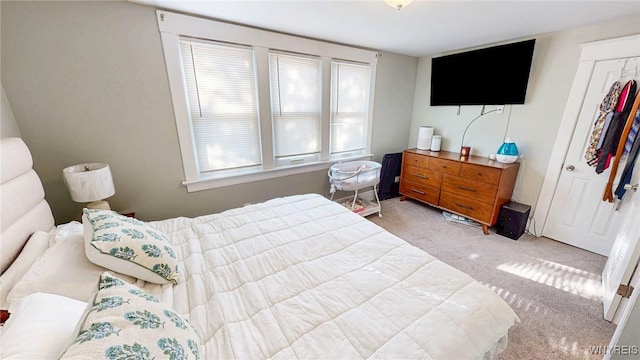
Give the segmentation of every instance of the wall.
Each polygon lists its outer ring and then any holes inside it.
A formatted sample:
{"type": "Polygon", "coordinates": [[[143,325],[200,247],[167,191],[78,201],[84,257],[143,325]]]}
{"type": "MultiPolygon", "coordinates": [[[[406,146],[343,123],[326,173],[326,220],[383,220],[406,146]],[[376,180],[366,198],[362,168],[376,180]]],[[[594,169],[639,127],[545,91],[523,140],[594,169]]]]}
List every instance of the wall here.
{"type": "MultiPolygon", "coordinates": [[[[591,26],[537,36],[529,85],[525,105],[507,105],[503,115],[488,114],[479,119],[470,126],[465,138],[465,145],[470,146],[474,155],[487,156],[491,153],[495,153],[506,135],[511,137],[516,143],[523,158],[513,198],[518,201],[535,207],[555,138],[577,67],[580,51],[579,43],[594,41],[640,33],[640,18],[637,16],[620,19],[591,26]]],[[[418,127],[424,125],[433,126],[437,133],[443,136],[442,150],[459,152],[462,135],[466,126],[481,113],[481,106],[462,106],[460,115],[457,115],[458,107],[445,106],[441,107],[429,107],[430,89],[431,57],[424,57],[419,59],[413,112],[408,147],[416,147],[418,127]]],[[[486,111],[492,110],[496,107],[487,106],[486,111]]],[[[501,74],[496,74],[498,84],[501,74]]]]}
{"type": "MultiPolygon", "coordinates": [[[[84,162],[105,162],[110,164],[117,194],[108,200],[114,209],[124,212],[135,211],[138,217],[146,220],[206,214],[286,195],[312,192],[328,194],[328,180],[325,171],[321,171],[191,193],[187,193],[181,182],[184,178],[166,71],[154,7],[126,2],[11,2],[1,1],[2,79],[24,139],[32,151],[36,169],[43,181],[47,199],[52,207],[57,223],[67,222],[80,214],[81,205],[72,202],[61,178],[62,168],[84,162]]],[[[407,145],[417,65],[417,58],[385,53],[379,63],[374,119],[372,150],[379,159],[384,152],[399,151],[407,145]]]]}
{"type": "Polygon", "coordinates": [[[4,86],[0,85],[1,89],[0,118],[0,137],[20,137],[21,135],[16,121],[10,105],[4,90],[4,86]]]}
{"type": "Polygon", "coordinates": [[[398,152],[404,150],[409,139],[411,120],[414,98],[414,91],[416,84],[416,75],[418,62],[417,58],[389,53],[382,53],[378,60],[375,97],[372,142],[374,156],[373,161],[381,161],[383,154],[398,152]]]}

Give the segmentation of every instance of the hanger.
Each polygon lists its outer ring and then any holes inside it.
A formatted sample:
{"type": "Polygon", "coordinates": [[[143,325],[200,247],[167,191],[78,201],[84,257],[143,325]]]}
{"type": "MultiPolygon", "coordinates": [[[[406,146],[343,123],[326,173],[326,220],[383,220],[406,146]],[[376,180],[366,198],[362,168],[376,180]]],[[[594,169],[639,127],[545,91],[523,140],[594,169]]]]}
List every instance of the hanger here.
{"type": "Polygon", "coordinates": [[[621,70],[620,76],[618,80],[619,81],[621,81],[624,75],[626,69],[627,63],[628,65],[629,58],[626,58],[622,69],[621,70]]]}
{"type": "Polygon", "coordinates": [[[627,67],[629,58],[625,59],[625,64],[622,69],[620,75],[620,76],[618,81],[622,81],[623,78],[631,77],[630,81],[634,80],[638,77],[638,73],[640,64],[636,64],[633,70],[633,74],[632,75],[629,68],[628,72],[626,68],[627,67]]]}

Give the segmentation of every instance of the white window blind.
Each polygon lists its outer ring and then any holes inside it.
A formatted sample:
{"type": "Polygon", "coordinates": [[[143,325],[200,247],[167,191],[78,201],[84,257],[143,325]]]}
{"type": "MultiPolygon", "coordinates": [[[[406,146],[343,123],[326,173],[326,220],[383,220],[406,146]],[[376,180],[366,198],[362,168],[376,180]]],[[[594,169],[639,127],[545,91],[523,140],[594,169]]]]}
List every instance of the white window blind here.
{"type": "Polygon", "coordinates": [[[295,161],[318,158],[321,150],[321,62],[319,58],[274,52],[270,52],[269,59],[271,94],[271,105],[272,113],[275,157],[278,161],[289,159],[295,161]]]}
{"type": "Polygon", "coordinates": [[[156,13],[162,42],[185,177],[183,183],[189,192],[316,171],[330,167],[332,162],[362,159],[370,156],[372,107],[377,59],[378,55],[372,51],[175,13],[158,9],[156,13]],[[353,84],[344,83],[350,77],[353,84]],[[363,79],[356,74],[368,77],[363,79]]]}
{"type": "Polygon", "coordinates": [[[187,91],[188,103],[192,125],[196,155],[200,173],[222,170],[258,166],[262,163],[257,98],[257,88],[253,50],[247,47],[191,40],[182,38],[180,42],[183,67],[187,91]]]}
{"type": "Polygon", "coordinates": [[[333,60],[331,64],[331,128],[330,132],[331,154],[364,152],[367,144],[367,132],[369,101],[370,77],[370,66],[333,60]]]}

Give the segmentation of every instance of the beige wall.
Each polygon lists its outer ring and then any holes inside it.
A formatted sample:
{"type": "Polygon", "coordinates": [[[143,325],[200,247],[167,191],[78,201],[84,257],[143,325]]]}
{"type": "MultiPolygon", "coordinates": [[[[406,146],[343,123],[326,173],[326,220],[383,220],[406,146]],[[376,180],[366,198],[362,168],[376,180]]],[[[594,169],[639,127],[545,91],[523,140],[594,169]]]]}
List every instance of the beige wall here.
{"type": "Polygon", "coordinates": [[[4,90],[4,86],[0,85],[1,90],[0,115],[0,137],[20,137],[21,135],[17,123],[15,119],[9,102],[7,98],[4,90]]]}
{"type": "MultiPolygon", "coordinates": [[[[33,152],[36,170],[44,182],[46,195],[58,224],[73,219],[80,213],[80,205],[72,202],[61,178],[63,167],[84,162],[105,162],[111,165],[117,194],[109,200],[114,209],[125,212],[135,211],[138,217],[146,220],[205,214],[285,195],[313,192],[328,194],[326,171],[321,171],[204,191],[188,193],[181,183],[184,177],[161,43],[153,7],[125,2],[11,2],[1,1],[2,79],[23,137],[33,152]]],[[[417,58],[385,53],[379,63],[374,119],[372,150],[379,159],[384,152],[399,151],[407,145],[417,65],[417,58]]]]}
{"type": "MultiPolygon", "coordinates": [[[[640,33],[640,18],[636,16],[572,30],[537,36],[536,46],[526,101],[524,105],[507,105],[503,115],[488,114],[478,120],[470,126],[465,138],[465,145],[472,147],[472,154],[484,156],[496,152],[503,140],[505,133],[513,139],[524,156],[521,166],[513,198],[517,201],[534,206],[538,197],[555,138],[577,67],[581,43],[640,33]]],[[[460,115],[457,115],[457,107],[447,106],[429,107],[430,91],[431,57],[424,57],[419,60],[413,113],[408,146],[416,147],[418,127],[424,125],[434,126],[437,134],[443,135],[443,150],[459,152],[462,134],[465,128],[481,111],[481,106],[462,106],[460,115]]],[[[496,74],[496,83],[500,81],[500,74],[496,74]]],[[[487,106],[486,112],[496,107],[487,106]]]]}
{"type": "MultiPolygon", "coordinates": [[[[328,183],[325,171],[321,171],[204,191],[190,193],[180,184],[184,177],[160,39],[153,7],[125,2],[3,2],[1,6],[1,77],[21,134],[32,150],[36,169],[44,182],[47,199],[51,203],[57,222],[65,222],[79,215],[80,205],[72,202],[61,178],[62,167],[83,162],[106,162],[111,165],[117,192],[110,200],[113,208],[122,211],[135,211],[141,219],[158,219],[182,215],[191,216],[214,212],[279,196],[307,192],[328,193],[328,183]]],[[[579,56],[579,43],[626,35],[640,32],[640,20],[636,17],[537,37],[537,45],[526,105],[508,106],[503,116],[486,115],[470,127],[466,142],[481,156],[497,151],[509,120],[508,134],[514,138],[525,157],[514,199],[534,206],[538,195],[555,135],[571,85],[579,56]]],[[[480,107],[463,106],[461,116],[456,115],[457,107],[429,107],[430,58],[414,58],[385,52],[379,60],[375,98],[372,149],[377,161],[384,154],[415,146],[418,126],[432,125],[444,136],[443,149],[458,151],[463,128],[480,112],[480,107]]]]}
{"type": "Polygon", "coordinates": [[[374,108],[374,120],[372,139],[372,144],[375,161],[381,161],[383,155],[388,153],[399,152],[405,149],[409,136],[414,98],[414,91],[416,84],[416,75],[418,62],[417,58],[389,53],[382,53],[377,65],[376,90],[374,108]]]}

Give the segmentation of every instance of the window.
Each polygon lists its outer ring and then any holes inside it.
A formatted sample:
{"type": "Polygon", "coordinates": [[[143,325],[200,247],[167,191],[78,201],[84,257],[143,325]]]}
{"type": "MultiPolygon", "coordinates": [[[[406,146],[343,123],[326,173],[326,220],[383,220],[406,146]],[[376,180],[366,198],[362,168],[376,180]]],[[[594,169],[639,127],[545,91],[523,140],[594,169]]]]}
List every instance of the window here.
{"type": "Polygon", "coordinates": [[[271,93],[271,107],[275,148],[275,155],[277,163],[296,162],[307,160],[318,160],[321,152],[321,61],[317,58],[271,52],[269,60],[271,93]]]}
{"type": "Polygon", "coordinates": [[[211,188],[329,168],[332,162],[370,157],[372,95],[374,88],[377,53],[369,51],[219,22],[158,10],[158,17],[185,174],[184,184],[189,192],[211,188]]]}
{"type": "Polygon", "coordinates": [[[366,149],[369,101],[369,89],[370,69],[369,65],[353,64],[333,60],[331,67],[331,154],[350,153],[363,153],[366,149]]]}
{"type": "Polygon", "coordinates": [[[260,139],[253,50],[249,48],[187,40],[181,40],[181,50],[183,67],[198,167],[201,173],[229,169],[258,166],[262,164],[261,159],[260,139]]]}

